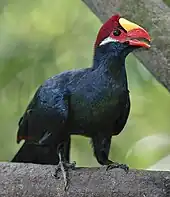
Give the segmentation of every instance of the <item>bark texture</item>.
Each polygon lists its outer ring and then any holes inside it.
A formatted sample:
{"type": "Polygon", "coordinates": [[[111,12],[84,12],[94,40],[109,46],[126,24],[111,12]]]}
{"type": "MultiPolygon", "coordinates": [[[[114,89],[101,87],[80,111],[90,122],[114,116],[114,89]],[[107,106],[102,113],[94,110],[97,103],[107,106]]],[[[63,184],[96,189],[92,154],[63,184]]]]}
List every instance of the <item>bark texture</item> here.
{"type": "Polygon", "coordinates": [[[127,173],[120,169],[116,169],[112,170],[106,172],[106,167],[96,168],[79,168],[74,171],[70,171],[70,186],[67,192],[64,192],[63,188],[64,186],[63,181],[63,177],[60,173],[57,180],[53,175],[55,172],[55,166],[47,165],[43,165],[15,163],[0,163],[0,196],[5,197],[18,197],[22,196],[27,197],[85,197],[129,197],[170,197],[170,172],[166,171],[163,172],[157,171],[131,170],[127,173]]]}
{"type": "Polygon", "coordinates": [[[120,13],[124,17],[142,26],[147,29],[150,34],[152,38],[152,45],[151,49],[144,51],[140,51],[134,52],[135,55],[144,65],[156,78],[160,82],[170,91],[170,8],[161,0],[82,0],[95,14],[102,22],[106,21],[110,16],[116,13],[120,13]]]}

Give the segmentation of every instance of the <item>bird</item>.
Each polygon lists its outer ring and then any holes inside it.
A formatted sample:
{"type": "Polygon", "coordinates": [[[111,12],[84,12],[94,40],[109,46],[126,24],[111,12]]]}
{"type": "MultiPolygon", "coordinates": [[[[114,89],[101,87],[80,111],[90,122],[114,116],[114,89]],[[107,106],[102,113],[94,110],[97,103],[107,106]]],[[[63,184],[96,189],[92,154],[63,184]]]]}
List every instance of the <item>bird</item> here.
{"type": "Polygon", "coordinates": [[[17,135],[17,144],[22,140],[25,140],[24,144],[12,160],[12,162],[27,162],[45,164],[58,164],[62,162],[65,168],[75,166],[70,161],[70,139],[71,135],[79,135],[87,137],[91,139],[94,156],[100,165],[106,165],[108,169],[117,168],[128,170],[128,165],[109,160],[109,154],[112,136],[120,134],[127,122],[130,111],[130,100],[128,84],[125,64],[125,60],[129,53],[139,48],[148,49],[150,48],[151,39],[149,34],[143,27],[120,16],[120,14],[115,14],[108,19],[100,28],[94,45],[94,50],[92,66],[90,67],[65,71],[49,78],[37,89],[31,101],[25,111],[19,122],[19,127],[17,135]]]}

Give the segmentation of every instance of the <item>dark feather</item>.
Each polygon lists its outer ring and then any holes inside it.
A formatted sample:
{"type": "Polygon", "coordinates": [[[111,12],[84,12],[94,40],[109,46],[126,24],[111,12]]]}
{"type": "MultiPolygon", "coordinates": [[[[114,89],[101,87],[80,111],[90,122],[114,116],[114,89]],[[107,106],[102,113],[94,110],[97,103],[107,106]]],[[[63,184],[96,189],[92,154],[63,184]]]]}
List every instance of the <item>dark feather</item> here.
{"type": "MultiPolygon", "coordinates": [[[[111,137],[120,133],[126,123],[129,114],[130,106],[130,101],[125,66],[125,58],[132,49],[125,44],[115,43],[111,43],[98,47],[95,51],[94,60],[92,68],[69,71],[61,73],[47,80],[37,91],[25,112],[19,123],[18,138],[18,143],[21,139],[25,139],[26,143],[39,144],[39,152],[33,152],[34,148],[30,149],[25,149],[23,157],[29,157],[30,154],[40,154],[43,161],[46,156],[45,149],[43,146],[45,144],[48,150],[56,150],[56,158],[57,156],[57,148],[61,143],[65,144],[64,158],[69,158],[70,143],[65,143],[71,140],[70,139],[71,134],[83,135],[92,138],[95,156],[100,164],[108,164],[111,162],[108,158],[109,151],[110,149],[111,137]]],[[[49,152],[50,156],[49,163],[53,161],[55,151],[49,152]]],[[[27,161],[25,158],[19,157],[18,161],[27,161]]],[[[31,162],[35,162],[35,155],[31,162]]],[[[39,160],[40,163],[43,163],[39,160]]]]}

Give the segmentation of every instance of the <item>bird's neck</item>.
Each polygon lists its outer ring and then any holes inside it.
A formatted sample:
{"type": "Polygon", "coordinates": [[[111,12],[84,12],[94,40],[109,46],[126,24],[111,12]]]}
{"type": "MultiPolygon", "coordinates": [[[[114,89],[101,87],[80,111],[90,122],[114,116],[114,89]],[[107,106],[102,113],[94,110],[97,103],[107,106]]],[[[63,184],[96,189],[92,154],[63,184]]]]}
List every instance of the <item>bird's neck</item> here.
{"type": "Polygon", "coordinates": [[[98,48],[95,52],[93,62],[93,69],[99,69],[101,73],[106,73],[115,80],[117,81],[121,81],[126,87],[127,85],[127,78],[125,66],[125,59],[127,55],[130,52],[126,51],[123,51],[121,47],[110,50],[106,50],[109,48],[107,47],[105,51],[105,46],[102,48],[98,48]]]}

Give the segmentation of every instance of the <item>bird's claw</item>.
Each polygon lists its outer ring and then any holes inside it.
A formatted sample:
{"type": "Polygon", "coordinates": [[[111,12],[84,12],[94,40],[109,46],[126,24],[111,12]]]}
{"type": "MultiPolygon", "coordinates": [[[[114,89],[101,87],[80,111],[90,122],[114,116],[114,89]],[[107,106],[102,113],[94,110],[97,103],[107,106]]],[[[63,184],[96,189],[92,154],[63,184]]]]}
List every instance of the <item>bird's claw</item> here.
{"type": "Polygon", "coordinates": [[[113,163],[108,165],[106,171],[107,171],[114,168],[119,168],[123,169],[127,174],[129,170],[129,167],[125,164],[120,164],[116,162],[113,163]]]}
{"type": "Polygon", "coordinates": [[[63,166],[65,171],[66,171],[70,170],[68,169],[75,170],[76,164],[76,162],[74,161],[71,163],[63,162],[59,163],[56,169],[56,174],[53,176],[55,176],[55,178],[57,173],[61,171],[61,165],[63,166]],[[61,164],[61,163],[62,163],[63,164],[61,164]]]}
{"type": "Polygon", "coordinates": [[[64,185],[64,191],[66,192],[68,190],[69,186],[69,180],[68,178],[64,185]]]}
{"type": "Polygon", "coordinates": [[[57,167],[56,171],[54,175],[56,178],[60,178],[58,176],[58,172],[61,171],[62,171],[63,176],[64,180],[64,191],[67,191],[69,187],[69,175],[68,171],[69,169],[74,170],[76,165],[76,162],[75,161],[71,163],[60,162],[57,167]]]}
{"type": "Polygon", "coordinates": [[[66,170],[70,170],[68,169],[75,170],[76,164],[76,162],[74,161],[71,163],[63,163],[63,165],[65,169],[66,170]]]}

